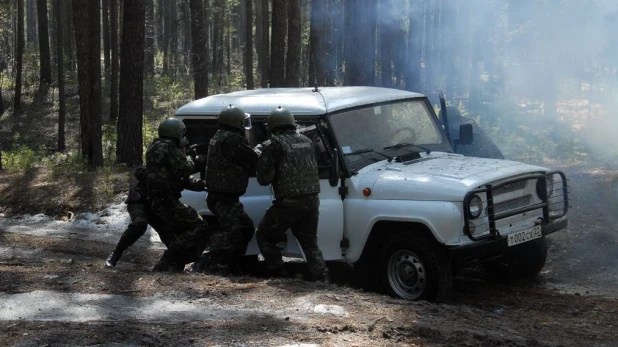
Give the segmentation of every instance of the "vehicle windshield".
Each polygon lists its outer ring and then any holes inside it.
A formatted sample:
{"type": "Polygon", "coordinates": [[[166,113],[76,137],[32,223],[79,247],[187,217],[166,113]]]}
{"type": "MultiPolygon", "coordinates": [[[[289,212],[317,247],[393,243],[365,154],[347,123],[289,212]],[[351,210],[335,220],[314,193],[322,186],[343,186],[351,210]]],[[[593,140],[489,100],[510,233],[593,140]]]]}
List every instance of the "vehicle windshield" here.
{"type": "Polygon", "coordinates": [[[394,157],[414,152],[424,152],[428,150],[449,151],[450,147],[445,139],[437,121],[429,109],[424,99],[398,101],[394,103],[357,109],[334,114],[330,118],[330,122],[339,145],[348,165],[353,169],[357,170],[374,162],[383,160],[390,156],[394,157]]]}

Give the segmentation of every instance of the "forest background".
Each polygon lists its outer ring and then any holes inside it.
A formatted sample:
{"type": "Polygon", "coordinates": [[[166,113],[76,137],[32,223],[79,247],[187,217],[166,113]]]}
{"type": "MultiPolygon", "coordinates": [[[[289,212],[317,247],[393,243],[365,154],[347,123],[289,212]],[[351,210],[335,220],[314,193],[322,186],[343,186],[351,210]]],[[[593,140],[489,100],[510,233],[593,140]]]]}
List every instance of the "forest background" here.
{"type": "Polygon", "coordinates": [[[398,88],[425,93],[438,108],[437,94],[442,90],[449,102],[480,123],[510,159],[552,166],[617,162],[618,137],[613,134],[618,127],[618,38],[618,4],[610,0],[130,0],[0,0],[0,171],[4,182],[0,188],[5,212],[22,212],[59,190],[68,192],[40,208],[49,213],[95,207],[126,188],[132,167],[142,164],[145,149],[156,135],[157,124],[187,102],[209,95],[244,89],[305,86],[364,85],[398,88]]]}

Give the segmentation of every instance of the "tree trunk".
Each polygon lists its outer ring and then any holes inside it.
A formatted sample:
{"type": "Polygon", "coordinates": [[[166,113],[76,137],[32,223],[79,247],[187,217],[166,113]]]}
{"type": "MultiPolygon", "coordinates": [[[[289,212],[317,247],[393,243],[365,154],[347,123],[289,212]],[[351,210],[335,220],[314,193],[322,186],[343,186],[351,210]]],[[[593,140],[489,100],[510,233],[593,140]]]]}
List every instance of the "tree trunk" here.
{"type": "Polygon", "coordinates": [[[420,92],[422,91],[422,86],[420,74],[422,51],[423,8],[424,4],[421,2],[410,2],[409,23],[407,48],[407,62],[405,72],[405,89],[409,91],[420,92]]]}
{"type": "Polygon", "coordinates": [[[74,71],[75,67],[74,51],[73,47],[74,37],[72,29],[73,28],[72,13],[72,6],[71,1],[64,0],[62,3],[62,20],[64,24],[63,27],[64,33],[63,31],[64,45],[63,49],[66,59],[66,66],[70,71],[74,71]]]}
{"type": "Polygon", "coordinates": [[[245,52],[245,66],[246,84],[246,88],[250,90],[254,89],[253,62],[253,34],[252,30],[253,26],[253,13],[252,0],[245,0],[246,7],[245,8],[245,13],[246,17],[245,22],[245,42],[244,46],[245,52]]]}
{"type": "Polygon", "coordinates": [[[146,0],[146,11],[145,18],[146,24],[145,51],[144,72],[147,77],[152,77],[154,74],[155,41],[154,4],[154,0],[146,0]]]}
{"type": "Polygon", "coordinates": [[[118,117],[118,91],[119,67],[118,22],[118,0],[110,0],[110,21],[111,67],[111,77],[110,100],[110,119],[115,121],[118,117]]]}
{"type": "Polygon", "coordinates": [[[327,4],[327,0],[313,0],[311,6],[309,48],[309,85],[316,85],[323,86],[327,85],[325,76],[326,74],[326,69],[323,57],[327,54],[325,50],[325,42],[330,41],[328,40],[330,32],[326,31],[325,23],[329,20],[328,13],[325,9],[325,5],[327,4]]]}
{"type": "Polygon", "coordinates": [[[287,0],[287,13],[288,23],[287,30],[288,34],[287,41],[287,53],[286,64],[285,85],[289,87],[298,87],[300,82],[301,39],[301,17],[300,0],[287,0]]]}
{"type": "MultiPolygon", "coordinates": [[[[231,65],[232,43],[232,35],[231,30],[227,30],[223,29],[225,38],[226,46],[226,55],[227,59],[226,64],[226,71],[228,75],[231,74],[231,65]]],[[[232,16],[228,14],[227,19],[227,23],[231,22],[231,20],[232,16]]],[[[220,76],[221,80],[222,76],[220,76]]]]}
{"type": "Polygon", "coordinates": [[[38,39],[37,34],[37,17],[36,4],[37,0],[27,0],[27,40],[26,42],[33,45],[36,44],[38,39]]]}
{"type": "Polygon", "coordinates": [[[262,71],[262,53],[260,48],[262,40],[262,5],[261,0],[255,0],[255,8],[254,6],[255,14],[255,33],[254,46],[255,52],[257,56],[257,71],[260,72],[262,71]]]}
{"type": "Polygon", "coordinates": [[[207,65],[208,61],[207,56],[207,50],[205,36],[204,19],[204,10],[202,0],[190,0],[191,25],[192,45],[192,64],[194,80],[194,95],[196,100],[208,96],[208,69],[207,65]]]}
{"type": "Polygon", "coordinates": [[[393,87],[393,71],[392,66],[394,54],[393,53],[393,46],[396,33],[393,6],[391,0],[381,0],[380,5],[379,17],[380,49],[380,56],[381,86],[389,88],[393,87]]]}
{"type": "Polygon", "coordinates": [[[49,84],[51,81],[51,73],[50,52],[47,11],[47,0],[37,0],[38,25],[39,41],[40,63],[40,80],[41,84],[49,84]]]}
{"type": "Polygon", "coordinates": [[[262,60],[261,79],[260,84],[262,88],[267,88],[269,83],[270,57],[270,40],[269,33],[270,25],[269,4],[269,0],[256,0],[261,2],[262,17],[261,42],[260,48],[261,54],[260,59],[262,60]]]}
{"type": "Polygon", "coordinates": [[[346,11],[350,10],[351,19],[349,22],[351,26],[350,39],[347,43],[346,68],[345,81],[345,85],[360,86],[372,86],[375,82],[375,62],[376,18],[376,4],[374,3],[366,7],[356,6],[350,6],[352,1],[348,0],[346,11]]]}
{"type": "Polygon", "coordinates": [[[21,105],[22,83],[22,79],[24,44],[25,46],[24,37],[24,4],[23,0],[17,0],[17,28],[16,35],[17,33],[16,44],[16,79],[15,83],[14,104],[14,110],[17,111],[19,110],[21,105]]]}
{"type": "Polygon", "coordinates": [[[116,161],[132,167],[142,165],[143,147],[142,129],[143,115],[143,84],[145,33],[145,0],[132,0],[124,2],[123,17],[123,33],[121,50],[120,92],[119,107],[122,112],[118,117],[117,132],[116,161]]]}
{"type": "MultiPolygon", "coordinates": [[[[104,68],[107,73],[111,69],[110,62],[111,58],[110,43],[109,15],[109,0],[102,0],[102,21],[103,27],[102,29],[104,53],[103,51],[104,59],[104,68]]],[[[106,83],[110,83],[107,80],[106,83]]]]}
{"type": "Polygon", "coordinates": [[[169,74],[170,66],[170,40],[171,36],[170,34],[171,28],[170,3],[174,0],[162,0],[163,10],[163,46],[163,74],[169,74]]]}
{"type": "Polygon", "coordinates": [[[223,29],[224,23],[223,19],[224,13],[224,0],[214,0],[212,10],[213,20],[214,22],[212,42],[212,73],[217,76],[217,80],[216,85],[219,86],[221,82],[220,78],[223,62],[223,53],[224,49],[223,34],[223,29]]]}
{"type": "Polygon", "coordinates": [[[64,65],[63,52],[63,43],[64,39],[63,34],[62,8],[61,3],[64,0],[55,0],[56,21],[57,29],[57,40],[56,44],[57,50],[57,68],[58,78],[59,110],[58,126],[57,151],[64,152],[66,148],[65,131],[66,104],[65,87],[64,65]]]}
{"type": "Polygon", "coordinates": [[[73,12],[74,16],[78,66],[78,73],[80,101],[80,114],[82,155],[87,158],[89,167],[93,168],[103,166],[102,144],[101,111],[102,102],[101,95],[100,26],[100,15],[98,1],[84,0],[73,0],[73,12]]]}
{"type": "Polygon", "coordinates": [[[272,16],[271,49],[271,61],[269,77],[270,77],[270,87],[281,87],[285,85],[285,67],[286,15],[286,0],[273,0],[272,16]]]}
{"type": "Polygon", "coordinates": [[[156,0],[155,17],[155,23],[154,25],[157,49],[159,51],[164,51],[165,46],[163,41],[165,32],[164,27],[164,15],[166,7],[165,6],[165,0],[156,0]]]}
{"type": "Polygon", "coordinates": [[[183,1],[182,5],[183,13],[182,17],[183,25],[182,45],[183,47],[183,63],[186,69],[183,69],[189,73],[192,73],[191,52],[192,51],[191,18],[189,1],[183,1]]]}
{"type": "Polygon", "coordinates": [[[177,74],[179,65],[178,60],[178,22],[177,7],[176,0],[172,0],[169,2],[170,20],[170,38],[169,42],[170,46],[169,60],[170,68],[174,77],[177,74]]]}

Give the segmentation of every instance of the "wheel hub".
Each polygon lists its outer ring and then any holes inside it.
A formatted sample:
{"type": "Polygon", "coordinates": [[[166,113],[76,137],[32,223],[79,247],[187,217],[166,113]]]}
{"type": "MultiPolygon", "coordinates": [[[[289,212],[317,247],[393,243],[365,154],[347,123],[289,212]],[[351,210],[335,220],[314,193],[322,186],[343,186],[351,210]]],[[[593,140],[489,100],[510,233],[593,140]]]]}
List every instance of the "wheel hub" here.
{"type": "Polygon", "coordinates": [[[407,299],[416,299],[422,294],[426,286],[426,275],[424,266],[418,257],[413,253],[407,250],[399,250],[390,257],[388,269],[388,279],[393,289],[398,296],[407,299]]]}

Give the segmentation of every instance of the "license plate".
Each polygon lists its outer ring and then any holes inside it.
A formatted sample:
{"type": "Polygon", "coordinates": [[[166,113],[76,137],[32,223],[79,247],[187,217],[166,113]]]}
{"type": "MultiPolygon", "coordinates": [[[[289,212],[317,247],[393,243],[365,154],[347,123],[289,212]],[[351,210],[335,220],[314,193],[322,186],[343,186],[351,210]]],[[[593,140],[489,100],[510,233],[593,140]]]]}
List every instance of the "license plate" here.
{"type": "Polygon", "coordinates": [[[529,229],[524,230],[510,234],[508,236],[508,247],[516,245],[542,237],[541,226],[537,225],[529,229]]]}

